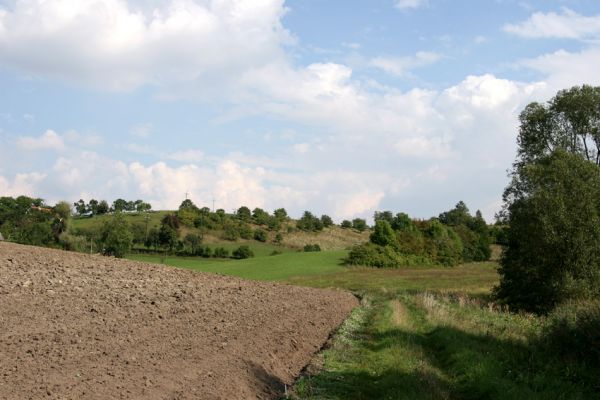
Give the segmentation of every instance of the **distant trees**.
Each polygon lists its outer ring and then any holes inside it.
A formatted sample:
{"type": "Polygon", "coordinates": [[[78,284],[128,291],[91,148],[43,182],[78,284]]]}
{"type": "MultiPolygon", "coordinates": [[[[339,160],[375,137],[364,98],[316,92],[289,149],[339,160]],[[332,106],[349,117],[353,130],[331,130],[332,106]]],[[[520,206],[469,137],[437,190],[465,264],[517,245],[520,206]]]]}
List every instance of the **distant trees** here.
{"type": "MultiPolygon", "coordinates": [[[[364,265],[378,267],[395,267],[423,265],[434,265],[453,266],[465,261],[472,261],[472,254],[464,251],[465,245],[477,246],[484,243],[488,246],[488,250],[479,257],[483,260],[489,258],[489,248],[487,226],[480,213],[474,217],[469,214],[468,209],[464,203],[460,202],[454,209],[442,214],[440,219],[434,218],[427,221],[412,220],[406,213],[399,213],[395,215],[389,211],[376,212],[374,216],[375,225],[371,234],[369,243],[353,247],[345,261],[351,265],[364,265]]],[[[361,229],[366,229],[366,222],[354,220],[352,226],[361,229]]]]}
{"type": "Polygon", "coordinates": [[[310,211],[305,211],[300,219],[297,221],[296,226],[299,229],[305,231],[322,231],[324,226],[322,221],[311,213],[310,211]]]}
{"type": "Polygon", "coordinates": [[[82,198],[77,202],[73,203],[73,206],[77,215],[82,216],[86,215],[93,216],[106,214],[110,212],[146,212],[151,210],[152,206],[142,200],[131,201],[127,201],[123,199],[118,199],[113,202],[111,208],[106,200],[98,200],[91,198],[87,204],[82,198]]]}

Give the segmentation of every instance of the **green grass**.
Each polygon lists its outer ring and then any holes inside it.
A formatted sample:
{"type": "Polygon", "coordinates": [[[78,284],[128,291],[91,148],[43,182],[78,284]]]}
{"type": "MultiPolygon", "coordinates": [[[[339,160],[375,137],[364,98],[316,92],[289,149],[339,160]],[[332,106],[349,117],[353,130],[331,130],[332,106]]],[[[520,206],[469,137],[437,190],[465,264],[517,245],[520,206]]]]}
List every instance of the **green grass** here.
{"type": "Polygon", "coordinates": [[[452,268],[379,269],[346,267],[340,264],[346,251],[326,251],[318,253],[303,253],[293,252],[244,260],[221,261],[167,258],[167,264],[250,279],[273,280],[310,287],[347,289],[361,296],[362,303],[338,330],[330,348],[321,353],[322,365],[318,374],[301,376],[288,398],[297,399],[511,399],[580,399],[597,398],[596,371],[586,371],[573,362],[568,365],[540,346],[538,339],[546,322],[545,318],[500,311],[490,300],[490,290],[498,281],[497,264],[492,262],[467,264],[452,268]]]}
{"type": "MultiPolygon", "coordinates": [[[[346,251],[335,251],[313,252],[309,253],[288,251],[282,254],[271,256],[265,256],[241,260],[220,260],[197,258],[167,257],[165,264],[173,266],[187,268],[207,272],[217,273],[225,275],[235,276],[247,279],[272,281],[277,280],[285,280],[289,278],[310,275],[320,275],[324,273],[332,273],[344,271],[345,267],[341,266],[341,260],[345,255],[346,251]]],[[[129,254],[127,258],[140,261],[160,263],[162,257],[154,255],[129,254]]],[[[263,253],[267,252],[268,245],[264,245],[263,253]]],[[[253,251],[259,253],[252,244],[253,251]]]]}

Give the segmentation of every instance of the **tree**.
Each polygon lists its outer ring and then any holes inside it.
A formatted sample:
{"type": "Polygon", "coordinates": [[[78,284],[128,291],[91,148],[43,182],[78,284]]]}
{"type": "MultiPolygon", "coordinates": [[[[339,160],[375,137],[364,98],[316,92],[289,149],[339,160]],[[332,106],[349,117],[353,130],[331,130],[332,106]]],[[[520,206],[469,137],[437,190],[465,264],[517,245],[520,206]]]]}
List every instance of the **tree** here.
{"type": "Polygon", "coordinates": [[[381,219],[376,221],[373,233],[370,236],[370,242],[383,246],[392,245],[396,244],[397,240],[396,235],[390,224],[387,220],[381,219]]]}
{"type": "Polygon", "coordinates": [[[367,228],[366,219],[356,218],[352,220],[352,227],[360,232],[362,232],[366,230],[367,228]]]}
{"type": "Polygon", "coordinates": [[[322,226],[326,228],[331,226],[333,225],[333,221],[332,218],[327,215],[322,215],[320,221],[321,219],[322,226]]]}
{"type": "Polygon", "coordinates": [[[261,242],[266,242],[267,238],[267,232],[261,229],[258,229],[254,231],[254,239],[261,242]]]}
{"type": "Polygon", "coordinates": [[[278,208],[280,209],[276,209],[273,214],[275,218],[276,218],[281,222],[285,221],[288,217],[287,211],[283,208],[278,208]]]}
{"type": "Polygon", "coordinates": [[[116,213],[109,221],[105,222],[101,232],[101,241],[103,245],[103,253],[106,255],[112,255],[118,258],[122,258],[131,248],[133,237],[132,233],[130,232],[129,225],[121,213],[116,213]]]}
{"type": "Polygon", "coordinates": [[[254,257],[254,254],[248,245],[242,245],[237,249],[232,252],[232,257],[236,259],[244,259],[254,257]]]}
{"type": "Polygon", "coordinates": [[[164,216],[161,221],[161,225],[166,225],[175,230],[176,231],[178,231],[180,227],[180,222],[176,214],[169,213],[164,216]]]}
{"type": "Polygon", "coordinates": [[[236,216],[242,221],[246,222],[250,222],[252,218],[252,214],[251,210],[247,207],[245,206],[241,206],[236,212],[236,216]]]}
{"type": "Polygon", "coordinates": [[[600,166],[600,87],[595,87],[584,85],[561,91],[545,105],[535,102],[528,105],[520,115],[520,129],[518,137],[518,151],[515,166],[518,167],[526,165],[551,154],[556,150],[560,149],[580,156],[584,159],[600,166]]]}
{"type": "Polygon", "coordinates": [[[456,205],[454,209],[444,212],[439,215],[439,219],[443,224],[452,226],[463,225],[467,225],[472,218],[470,214],[467,205],[463,201],[459,201],[456,205]]]}
{"type": "Polygon", "coordinates": [[[341,227],[345,229],[353,228],[352,227],[352,222],[348,220],[343,220],[341,224],[341,227]]]}
{"type": "Polygon", "coordinates": [[[87,208],[84,200],[82,199],[81,199],[77,202],[76,202],[73,204],[76,211],[79,216],[84,215],[88,212],[88,208],[87,208]]]}
{"type": "Polygon", "coordinates": [[[159,233],[159,241],[160,245],[172,252],[173,248],[176,246],[178,237],[177,230],[172,227],[171,225],[167,224],[162,224],[159,233]]]}
{"type": "Polygon", "coordinates": [[[500,284],[495,290],[496,297],[513,308],[542,313],[550,311],[555,306],[568,300],[594,298],[600,295],[600,168],[579,153],[573,154],[560,149],[520,167],[518,174],[519,186],[509,186],[506,194],[509,229],[508,234],[508,245],[501,259],[500,284]]]}
{"type": "Polygon", "coordinates": [[[126,210],[127,206],[127,201],[119,198],[113,202],[112,208],[114,212],[122,212],[126,210]]]}
{"type": "Polygon", "coordinates": [[[267,225],[268,223],[269,217],[269,213],[260,208],[255,208],[252,212],[252,217],[257,224],[262,225],[267,225]]]}
{"type": "Polygon", "coordinates": [[[184,241],[184,243],[188,246],[190,247],[192,255],[193,254],[195,254],[198,246],[202,241],[202,239],[199,235],[191,233],[189,233],[185,236],[184,241]]]}
{"type": "Polygon", "coordinates": [[[109,206],[106,200],[101,200],[98,204],[97,209],[97,213],[98,215],[102,215],[108,213],[109,211],[109,206]]]}
{"type": "Polygon", "coordinates": [[[52,231],[56,241],[58,242],[61,234],[67,231],[69,223],[71,216],[71,205],[63,200],[55,205],[53,209],[55,216],[52,222],[52,231]]]}
{"type": "Polygon", "coordinates": [[[99,202],[95,199],[91,199],[88,204],[88,208],[89,212],[91,212],[92,215],[97,215],[98,206],[99,202]]]}

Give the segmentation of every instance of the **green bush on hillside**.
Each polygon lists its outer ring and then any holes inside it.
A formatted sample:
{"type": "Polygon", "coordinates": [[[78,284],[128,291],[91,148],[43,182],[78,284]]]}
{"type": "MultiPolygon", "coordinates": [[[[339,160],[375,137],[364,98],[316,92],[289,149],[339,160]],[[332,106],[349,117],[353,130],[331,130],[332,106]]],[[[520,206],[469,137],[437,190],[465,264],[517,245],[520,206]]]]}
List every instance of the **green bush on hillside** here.
{"type": "Polygon", "coordinates": [[[250,247],[246,245],[243,245],[233,251],[231,256],[235,259],[245,259],[249,258],[254,257],[254,254],[250,247]]]}

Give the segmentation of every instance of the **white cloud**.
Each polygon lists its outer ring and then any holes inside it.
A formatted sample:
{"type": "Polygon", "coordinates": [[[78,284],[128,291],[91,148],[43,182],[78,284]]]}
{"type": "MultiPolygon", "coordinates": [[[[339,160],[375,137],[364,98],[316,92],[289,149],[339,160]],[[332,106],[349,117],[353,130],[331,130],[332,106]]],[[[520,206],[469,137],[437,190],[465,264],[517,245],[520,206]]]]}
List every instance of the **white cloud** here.
{"type": "Polygon", "coordinates": [[[39,192],[37,186],[37,184],[43,180],[46,176],[45,174],[33,172],[35,173],[20,173],[15,176],[12,182],[0,174],[0,196],[9,196],[16,197],[21,195],[25,195],[33,197],[38,197],[39,192]]]}
{"type": "Polygon", "coordinates": [[[396,0],[395,7],[402,10],[410,9],[414,9],[426,6],[428,4],[428,0],[396,0]]]}
{"type": "Polygon", "coordinates": [[[563,8],[562,13],[548,12],[550,13],[537,12],[533,14],[525,21],[515,24],[508,24],[504,26],[504,31],[527,38],[555,38],[578,39],[600,38],[600,15],[592,16],[585,16],[577,13],[567,8],[563,8]]]}
{"type": "Polygon", "coordinates": [[[438,53],[421,51],[415,54],[415,56],[403,57],[378,57],[374,58],[370,61],[370,65],[376,68],[378,68],[390,74],[398,77],[402,77],[408,74],[411,70],[432,64],[440,60],[441,56],[438,53]]]}
{"type": "Polygon", "coordinates": [[[564,50],[560,50],[553,53],[543,55],[536,58],[521,61],[520,65],[535,70],[544,75],[546,81],[548,85],[548,98],[554,95],[557,90],[583,84],[600,85],[600,76],[597,71],[600,64],[600,48],[596,47],[591,47],[578,52],[569,52],[564,50]]]}
{"type": "Polygon", "coordinates": [[[18,139],[17,143],[20,148],[24,150],[30,151],[43,150],[51,150],[60,151],[66,148],[64,140],[62,136],[58,135],[54,130],[48,130],[39,137],[22,137],[18,139]]]}
{"type": "Polygon", "coordinates": [[[148,11],[134,7],[125,0],[16,0],[11,8],[0,8],[0,63],[30,75],[56,78],[109,90],[129,90],[145,84],[159,85],[169,83],[197,81],[206,85],[236,76],[245,69],[261,65],[268,61],[282,56],[281,45],[292,40],[279,21],[285,10],[282,0],[263,0],[250,2],[231,0],[200,2],[185,0],[169,0],[164,2],[165,6],[148,11]]]}

